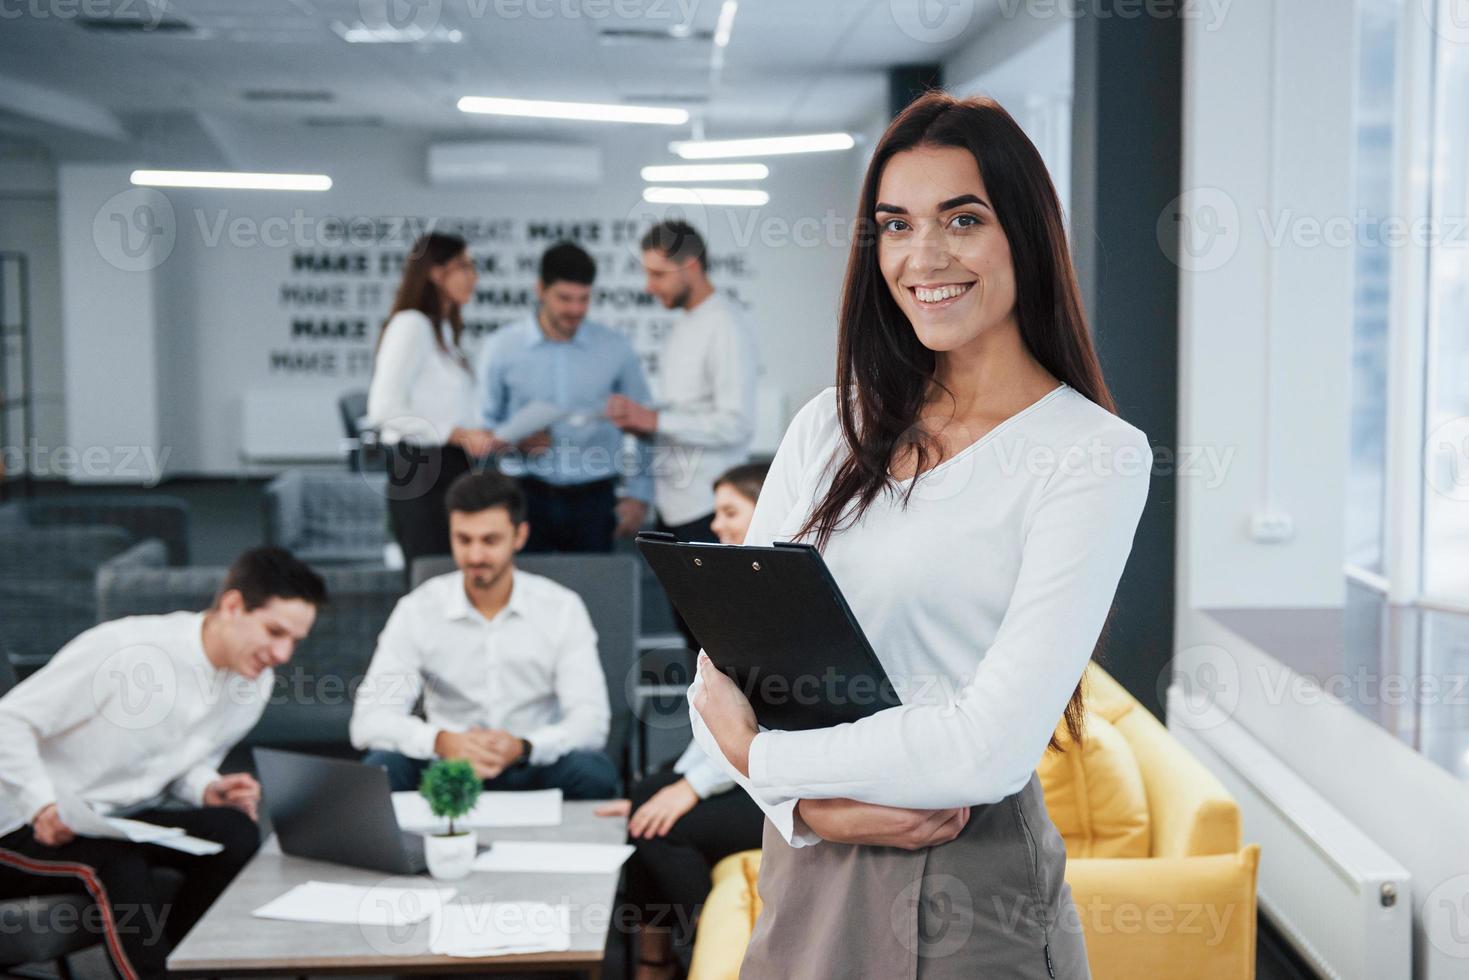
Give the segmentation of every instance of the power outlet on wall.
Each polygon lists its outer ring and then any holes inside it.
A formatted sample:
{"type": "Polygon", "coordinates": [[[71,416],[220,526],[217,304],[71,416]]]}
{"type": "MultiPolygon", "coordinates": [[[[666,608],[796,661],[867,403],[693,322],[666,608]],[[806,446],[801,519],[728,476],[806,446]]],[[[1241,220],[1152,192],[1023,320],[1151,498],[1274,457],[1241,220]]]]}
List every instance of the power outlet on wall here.
{"type": "Polygon", "coordinates": [[[1290,515],[1282,512],[1258,512],[1251,517],[1250,533],[1253,540],[1260,543],[1279,543],[1289,541],[1293,536],[1293,521],[1290,515]]]}

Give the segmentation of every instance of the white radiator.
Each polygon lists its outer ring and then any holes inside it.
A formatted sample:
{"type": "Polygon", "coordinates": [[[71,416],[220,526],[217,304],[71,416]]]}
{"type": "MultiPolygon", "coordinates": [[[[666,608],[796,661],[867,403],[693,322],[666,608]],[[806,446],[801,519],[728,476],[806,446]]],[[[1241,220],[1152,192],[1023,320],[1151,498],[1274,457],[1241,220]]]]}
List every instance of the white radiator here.
{"type": "Polygon", "coordinates": [[[286,463],[339,462],[345,458],[344,434],[337,407],[338,392],[310,388],[251,388],[243,393],[241,405],[241,435],[240,458],[243,463],[286,463]]]}
{"type": "Polygon", "coordinates": [[[1257,889],[1260,908],[1309,963],[1324,976],[1344,980],[1406,980],[1412,976],[1411,936],[1412,902],[1409,872],[1236,722],[1217,709],[1181,704],[1182,691],[1176,684],[1169,689],[1169,728],[1220,780],[1240,805],[1244,839],[1262,845],[1257,889]]]}

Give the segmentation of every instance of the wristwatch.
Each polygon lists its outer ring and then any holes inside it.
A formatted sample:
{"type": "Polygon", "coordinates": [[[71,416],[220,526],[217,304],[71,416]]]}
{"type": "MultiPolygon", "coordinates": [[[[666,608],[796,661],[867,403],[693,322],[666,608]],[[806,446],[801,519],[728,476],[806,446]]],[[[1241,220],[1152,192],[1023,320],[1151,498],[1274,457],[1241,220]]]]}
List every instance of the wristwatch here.
{"type": "Polygon", "coordinates": [[[522,738],[521,741],[523,748],[522,752],[511,764],[512,768],[520,768],[528,765],[531,755],[533,746],[530,740],[522,738]]]}

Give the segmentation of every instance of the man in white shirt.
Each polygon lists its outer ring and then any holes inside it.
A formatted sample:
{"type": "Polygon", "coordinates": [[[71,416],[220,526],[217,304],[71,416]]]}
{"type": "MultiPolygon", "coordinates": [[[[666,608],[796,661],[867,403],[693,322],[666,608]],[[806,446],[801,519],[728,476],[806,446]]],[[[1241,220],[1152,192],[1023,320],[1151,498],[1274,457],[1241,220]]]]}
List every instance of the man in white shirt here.
{"type": "Polygon", "coordinates": [[[561,788],[568,799],[606,799],[617,795],[618,772],[602,751],[610,726],[609,700],[591,620],[579,596],[549,579],[514,569],[514,554],[523,548],[529,535],[524,495],[514,480],[495,471],[462,475],[449,488],[446,499],[456,571],[429,580],[399,601],[381,635],[369,670],[357,692],[350,730],[353,746],[368,751],[365,762],[386,768],[394,791],[417,789],[423,769],[437,758],[467,758],[491,790],[561,788]],[[412,714],[421,694],[424,718],[412,714]]]}
{"type": "MultiPolygon", "coordinates": [[[[698,231],[683,221],[664,221],[648,231],[640,243],[648,290],[667,309],[685,311],[663,341],[658,360],[657,385],[661,397],[657,407],[641,404],[620,394],[611,396],[607,404],[607,416],[623,431],[654,439],[655,502],[659,529],[686,541],[717,541],[712,526],[714,507],[713,485],[720,474],[746,461],[754,429],[758,360],[754,340],[733,300],[718,293],[707,277],[707,248],[698,231]]],[[[692,648],[698,645],[680,619],[677,623],[692,648]]]]}
{"type": "Polygon", "coordinates": [[[206,612],[130,617],[96,626],[67,643],[47,664],[0,699],[0,897],[74,892],[92,897],[95,912],[83,925],[96,931],[123,980],[165,976],[165,957],[257,850],[260,787],[248,773],[221,775],[217,768],[230,748],[256,725],[269,699],[275,667],[285,664],[309,632],[327,595],[321,578],[282,548],[261,548],[245,552],[231,565],[221,590],[206,612]],[[66,821],[87,808],[107,816],[122,816],[183,829],[188,835],[224,845],[219,854],[195,855],[153,844],[78,835],[66,821]],[[179,870],[185,881],[170,907],[156,891],[151,870],[162,865],[179,870]]]}

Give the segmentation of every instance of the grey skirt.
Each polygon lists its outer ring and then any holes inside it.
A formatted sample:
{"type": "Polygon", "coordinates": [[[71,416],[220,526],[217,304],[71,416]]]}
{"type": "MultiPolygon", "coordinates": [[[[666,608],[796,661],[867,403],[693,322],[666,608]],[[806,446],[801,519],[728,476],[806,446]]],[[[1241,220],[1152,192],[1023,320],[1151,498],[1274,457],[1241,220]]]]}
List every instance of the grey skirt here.
{"type": "Polygon", "coordinates": [[[763,903],[741,970],[741,980],[845,980],[856,977],[908,980],[1034,978],[1085,980],[1089,975],[1081,926],[1064,879],[1065,847],[1046,810],[1038,777],[1034,774],[1025,788],[1001,802],[972,808],[969,823],[953,842],[919,851],[823,842],[812,847],[790,848],[767,821],[758,889],[763,903]]]}

